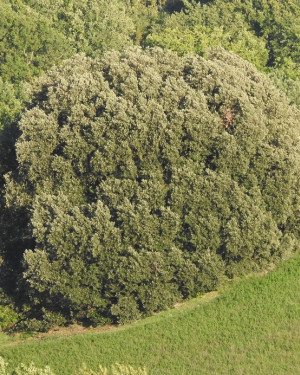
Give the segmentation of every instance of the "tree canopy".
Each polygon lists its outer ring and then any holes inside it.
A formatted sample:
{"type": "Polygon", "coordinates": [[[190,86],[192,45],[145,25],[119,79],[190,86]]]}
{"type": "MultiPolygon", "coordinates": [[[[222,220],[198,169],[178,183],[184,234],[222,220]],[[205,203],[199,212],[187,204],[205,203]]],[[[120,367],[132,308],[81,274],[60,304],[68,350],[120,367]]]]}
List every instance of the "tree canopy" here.
{"type": "MultiPolygon", "coordinates": [[[[18,167],[6,175],[5,205],[13,212],[22,211],[27,221],[24,225],[23,270],[19,277],[19,285],[28,297],[32,312],[46,320],[50,313],[69,319],[85,320],[97,324],[109,320],[124,322],[170,306],[176,301],[215,288],[224,277],[230,277],[244,271],[263,267],[294,251],[299,235],[299,111],[289,105],[287,98],[250,64],[233,54],[221,49],[212,50],[206,59],[195,55],[183,57],[160,49],[146,50],[132,48],[121,52],[110,52],[100,59],[92,59],[79,54],[51,70],[33,85],[30,100],[18,126],[21,134],[16,144],[18,167]]],[[[7,253],[4,240],[2,254],[9,269],[12,255],[7,253]]]]}
{"type": "Polygon", "coordinates": [[[180,54],[194,52],[203,56],[213,47],[218,45],[233,51],[254,65],[263,72],[271,72],[271,77],[278,86],[283,89],[294,103],[300,105],[297,89],[299,85],[300,75],[299,67],[300,55],[300,30],[299,26],[300,12],[300,3],[296,0],[285,2],[274,0],[243,1],[239,0],[229,1],[225,0],[196,1],[186,1],[183,10],[166,16],[151,27],[144,43],[149,46],[158,46],[170,49],[180,54]]]}
{"type": "Polygon", "coordinates": [[[84,321],[88,323],[125,322],[172,305],[176,301],[213,289],[226,278],[254,269],[263,268],[294,251],[299,240],[299,150],[300,62],[300,3],[296,0],[135,0],[1,0],[0,8],[0,285],[28,314],[36,328],[51,322],[84,321]]]}
{"type": "Polygon", "coordinates": [[[232,51],[255,65],[260,71],[269,73],[274,83],[287,94],[293,104],[300,106],[299,91],[299,51],[300,39],[298,20],[300,16],[299,2],[295,0],[284,2],[278,0],[266,1],[217,0],[211,1],[166,0],[162,1],[128,0],[113,0],[109,2],[101,0],[60,0],[56,1],[44,0],[2,0],[0,4],[1,17],[0,24],[0,77],[4,84],[13,84],[14,101],[17,107],[8,109],[7,104],[1,100],[0,106],[2,111],[0,129],[4,126],[2,118],[11,119],[10,114],[21,112],[23,97],[23,84],[32,80],[76,53],[83,52],[89,56],[100,57],[107,50],[120,50],[129,45],[157,46],[174,51],[181,55],[191,52],[204,56],[211,48],[219,46],[232,51]]]}

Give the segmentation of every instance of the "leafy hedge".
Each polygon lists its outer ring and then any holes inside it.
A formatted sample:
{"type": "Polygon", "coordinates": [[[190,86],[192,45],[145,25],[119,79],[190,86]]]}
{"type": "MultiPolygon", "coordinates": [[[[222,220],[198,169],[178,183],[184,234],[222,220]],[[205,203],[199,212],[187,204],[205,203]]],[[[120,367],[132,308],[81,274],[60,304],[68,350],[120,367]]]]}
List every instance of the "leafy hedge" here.
{"type": "Polygon", "coordinates": [[[78,54],[39,79],[32,88],[31,99],[18,125],[21,135],[16,144],[18,167],[6,175],[6,214],[11,218],[10,226],[14,231],[17,212],[21,213],[23,229],[19,231],[20,239],[17,255],[13,256],[14,248],[4,241],[2,248],[5,268],[19,273],[17,286],[27,297],[31,311],[38,320],[80,320],[95,324],[104,323],[111,320],[123,323],[171,306],[177,300],[216,288],[223,279],[254,268],[264,267],[294,251],[299,237],[299,111],[289,105],[285,96],[272,86],[271,82],[251,65],[235,55],[220,49],[213,50],[206,59],[192,55],[182,57],[157,49],[143,51],[137,47],[120,52],[109,52],[101,59],[92,59],[78,54]],[[22,245],[24,253],[22,272],[16,269],[16,258],[21,260],[22,245]]]}

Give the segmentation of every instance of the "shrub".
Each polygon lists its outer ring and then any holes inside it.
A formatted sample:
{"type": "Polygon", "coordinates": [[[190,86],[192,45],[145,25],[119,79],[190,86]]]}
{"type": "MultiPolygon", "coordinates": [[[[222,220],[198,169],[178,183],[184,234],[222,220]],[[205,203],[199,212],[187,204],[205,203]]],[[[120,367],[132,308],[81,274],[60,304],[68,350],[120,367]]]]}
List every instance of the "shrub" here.
{"type": "Polygon", "coordinates": [[[292,251],[299,236],[299,113],[273,85],[249,63],[222,49],[213,50],[207,59],[191,55],[183,57],[157,49],[143,51],[137,47],[120,52],[110,52],[97,61],[78,54],[52,70],[35,83],[27,110],[19,123],[21,135],[16,144],[18,168],[6,175],[6,204],[12,210],[23,210],[28,221],[26,236],[35,241],[24,253],[22,285],[34,312],[42,308],[70,319],[99,321],[99,317],[124,322],[171,306],[177,300],[216,288],[223,278],[257,267],[262,267],[292,251]]]}
{"type": "Polygon", "coordinates": [[[0,304],[0,330],[2,330],[9,327],[10,326],[14,325],[18,320],[18,314],[9,307],[7,306],[1,306],[0,304]]]}
{"type": "MultiPolygon", "coordinates": [[[[13,302],[0,288],[0,331],[7,330],[14,326],[18,321],[20,319],[21,315],[14,310],[13,307],[13,302]]],[[[0,259],[0,264],[1,262],[1,257],[0,259]]]]}

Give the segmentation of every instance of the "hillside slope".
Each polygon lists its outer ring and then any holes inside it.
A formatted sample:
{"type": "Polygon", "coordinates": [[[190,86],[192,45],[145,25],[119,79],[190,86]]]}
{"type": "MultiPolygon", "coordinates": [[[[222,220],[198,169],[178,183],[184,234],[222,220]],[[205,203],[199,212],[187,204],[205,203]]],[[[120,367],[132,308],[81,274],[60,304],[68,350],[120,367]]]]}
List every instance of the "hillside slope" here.
{"type": "Polygon", "coordinates": [[[177,308],[143,320],[131,325],[100,333],[94,332],[68,337],[45,336],[42,340],[29,340],[22,344],[0,343],[0,353],[10,364],[11,369],[21,362],[28,363],[32,361],[39,366],[50,365],[56,374],[69,375],[84,362],[90,367],[96,368],[99,363],[106,366],[116,362],[138,366],[145,365],[150,375],[168,375],[245,374],[249,375],[268,374],[300,374],[300,288],[300,253],[294,258],[288,261],[266,275],[232,282],[230,286],[221,291],[217,298],[199,297],[177,308]]]}

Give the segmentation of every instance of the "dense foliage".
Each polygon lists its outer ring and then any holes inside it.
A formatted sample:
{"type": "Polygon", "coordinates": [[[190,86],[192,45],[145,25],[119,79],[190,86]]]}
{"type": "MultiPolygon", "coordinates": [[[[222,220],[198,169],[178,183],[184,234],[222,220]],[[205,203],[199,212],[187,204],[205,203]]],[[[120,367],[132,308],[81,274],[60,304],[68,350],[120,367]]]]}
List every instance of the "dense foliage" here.
{"type": "Polygon", "coordinates": [[[219,46],[232,51],[254,64],[262,71],[268,71],[276,85],[286,92],[292,102],[300,107],[299,90],[299,51],[300,39],[299,22],[300,12],[299,1],[295,0],[284,2],[277,0],[243,0],[185,1],[177,0],[113,0],[108,2],[103,0],[2,0],[0,4],[0,128],[9,120],[14,119],[14,115],[21,111],[23,96],[23,84],[38,76],[54,65],[79,52],[83,52],[90,56],[102,56],[105,51],[113,49],[118,50],[130,45],[155,46],[172,49],[181,55],[191,51],[204,56],[211,47],[219,46]],[[6,99],[2,97],[2,84],[9,93],[10,103],[8,109],[6,99]]]}
{"type": "Polygon", "coordinates": [[[0,61],[1,59],[0,72],[1,78],[6,81],[16,84],[24,80],[28,81],[53,65],[60,62],[74,52],[66,39],[52,24],[47,18],[42,16],[33,9],[28,7],[20,1],[8,1],[4,0],[1,4],[1,12],[0,31],[1,35],[0,44],[0,61]]]}
{"type": "Polygon", "coordinates": [[[92,59],[80,54],[66,61],[59,67],[51,70],[33,85],[27,109],[18,125],[21,134],[16,145],[18,167],[6,175],[6,204],[11,213],[11,228],[15,227],[13,213],[21,212],[23,225],[16,256],[9,242],[2,241],[3,266],[19,275],[19,287],[27,296],[34,317],[59,323],[66,319],[81,320],[96,324],[112,320],[122,323],[170,306],[176,301],[215,288],[224,277],[231,277],[243,271],[266,266],[293,251],[299,238],[299,113],[271,83],[251,65],[233,54],[220,49],[213,50],[206,59],[192,55],[184,58],[158,49],[143,51],[137,47],[120,52],[109,52],[101,59],[92,59]],[[24,254],[23,273],[15,266],[23,247],[24,254]]]}
{"type": "MultiPolygon", "coordinates": [[[[246,269],[263,266],[289,254],[296,246],[299,236],[298,182],[299,112],[289,104],[300,106],[300,54],[300,1],[258,0],[110,0],[2,0],[0,4],[0,261],[1,272],[0,286],[30,313],[32,328],[40,328],[40,320],[60,324],[66,320],[82,320],[96,324],[111,321],[124,322],[169,306],[175,301],[216,287],[224,277],[231,277],[246,269]],[[181,57],[158,50],[143,52],[138,48],[119,53],[113,52],[135,44],[172,50],[181,57]],[[289,98],[278,92],[267,79],[246,62],[218,47],[234,52],[267,75],[289,98]]],[[[3,302],[4,316],[9,305],[3,302]]]]}
{"type": "Polygon", "coordinates": [[[152,27],[145,40],[145,45],[156,46],[170,49],[180,54],[185,54],[189,52],[195,52],[204,56],[211,47],[220,45],[229,50],[233,51],[245,59],[256,65],[261,71],[272,72],[271,77],[274,77],[274,82],[286,91],[292,102],[300,105],[298,90],[300,79],[299,63],[300,59],[300,30],[299,26],[300,12],[300,2],[296,0],[285,2],[274,0],[219,0],[205,1],[201,0],[197,3],[193,2],[185,2],[185,8],[180,12],[165,16],[162,21],[160,20],[152,27]]]}

